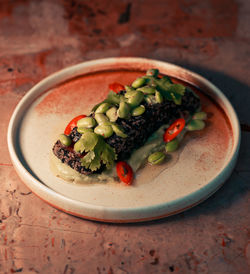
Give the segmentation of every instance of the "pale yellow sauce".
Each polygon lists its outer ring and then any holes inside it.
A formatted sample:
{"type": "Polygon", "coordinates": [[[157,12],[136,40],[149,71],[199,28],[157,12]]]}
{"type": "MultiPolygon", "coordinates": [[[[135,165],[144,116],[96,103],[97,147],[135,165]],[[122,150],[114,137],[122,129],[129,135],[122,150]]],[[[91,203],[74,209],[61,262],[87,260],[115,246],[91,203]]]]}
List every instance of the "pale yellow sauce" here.
{"type": "Polygon", "coordinates": [[[73,183],[95,183],[100,182],[104,183],[109,181],[110,182],[116,181],[117,180],[114,168],[112,170],[103,172],[101,174],[97,174],[87,175],[81,174],[67,165],[63,163],[52,153],[51,154],[51,169],[52,171],[56,176],[73,183]]]}

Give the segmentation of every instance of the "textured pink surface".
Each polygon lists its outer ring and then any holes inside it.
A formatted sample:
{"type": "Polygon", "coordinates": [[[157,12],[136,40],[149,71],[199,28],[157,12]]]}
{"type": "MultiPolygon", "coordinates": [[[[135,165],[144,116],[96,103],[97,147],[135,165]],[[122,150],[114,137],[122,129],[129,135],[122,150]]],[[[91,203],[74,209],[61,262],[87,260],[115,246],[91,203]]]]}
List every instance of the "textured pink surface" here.
{"type": "Polygon", "coordinates": [[[173,273],[249,273],[250,263],[250,223],[249,219],[250,147],[248,122],[250,98],[249,89],[249,45],[250,41],[249,28],[249,1],[244,0],[168,1],[80,1],[48,0],[40,1],[18,0],[16,1],[1,1],[0,10],[0,103],[1,109],[0,132],[0,273],[173,273]],[[6,137],[8,122],[16,104],[31,87],[45,76],[67,66],[86,60],[114,56],[142,56],[180,64],[197,72],[211,80],[223,90],[237,110],[242,127],[242,143],[239,160],[235,170],[230,178],[218,192],[202,204],[184,213],[158,221],[140,224],[115,225],[92,222],[73,217],[57,210],[46,204],[29,191],[17,176],[11,164],[6,145],[6,137]]]}

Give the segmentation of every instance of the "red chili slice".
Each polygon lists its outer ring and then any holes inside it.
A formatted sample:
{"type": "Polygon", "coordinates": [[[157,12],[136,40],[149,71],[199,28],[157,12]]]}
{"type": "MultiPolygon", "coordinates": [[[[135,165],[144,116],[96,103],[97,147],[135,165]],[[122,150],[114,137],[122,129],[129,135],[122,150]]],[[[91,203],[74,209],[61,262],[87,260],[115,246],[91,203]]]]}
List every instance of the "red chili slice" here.
{"type": "Polygon", "coordinates": [[[175,138],[183,129],[185,126],[185,120],[183,118],[179,118],[168,127],[170,128],[167,128],[164,134],[163,138],[165,142],[169,142],[175,138]]]}
{"type": "Polygon", "coordinates": [[[133,177],[133,172],[132,168],[125,162],[121,161],[116,164],[116,168],[117,174],[121,181],[129,185],[132,183],[133,177]]]}
{"type": "Polygon", "coordinates": [[[73,128],[77,126],[77,121],[87,116],[85,115],[79,115],[72,119],[66,127],[64,131],[65,136],[66,135],[69,135],[71,132],[73,128]]]}
{"type": "Polygon", "coordinates": [[[115,82],[111,84],[109,84],[109,89],[115,92],[115,93],[119,93],[120,91],[125,89],[125,88],[122,84],[115,82]]]}

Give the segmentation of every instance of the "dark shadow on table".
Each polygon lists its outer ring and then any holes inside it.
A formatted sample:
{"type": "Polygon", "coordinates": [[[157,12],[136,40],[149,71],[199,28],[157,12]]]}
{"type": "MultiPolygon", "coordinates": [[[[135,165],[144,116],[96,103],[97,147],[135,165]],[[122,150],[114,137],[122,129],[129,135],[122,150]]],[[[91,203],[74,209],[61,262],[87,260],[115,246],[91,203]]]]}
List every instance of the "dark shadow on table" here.
{"type": "Polygon", "coordinates": [[[189,65],[183,63],[179,65],[194,72],[199,74],[204,77],[210,81],[215,85],[225,94],[232,104],[236,111],[239,118],[240,122],[245,123],[249,120],[250,110],[249,111],[250,101],[250,87],[243,83],[221,72],[215,71],[216,70],[211,70],[201,67],[189,65]]]}

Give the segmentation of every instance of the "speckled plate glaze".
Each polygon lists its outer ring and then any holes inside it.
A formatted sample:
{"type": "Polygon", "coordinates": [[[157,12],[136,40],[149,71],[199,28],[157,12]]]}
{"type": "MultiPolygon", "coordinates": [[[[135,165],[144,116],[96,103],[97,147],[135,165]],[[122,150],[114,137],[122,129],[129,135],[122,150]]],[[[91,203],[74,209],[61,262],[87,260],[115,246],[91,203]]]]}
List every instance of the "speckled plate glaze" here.
{"type": "Polygon", "coordinates": [[[10,121],[8,131],[8,145],[11,158],[14,166],[21,179],[32,191],[42,199],[53,206],[66,212],[84,218],[108,222],[135,222],[156,219],[175,214],[197,205],[215,192],[229,177],[235,165],[239,151],[240,137],[239,123],[235,112],[230,103],[221,91],[206,79],[192,72],[169,63],[141,58],[109,58],[86,62],[64,69],[44,79],[30,90],[19,103],[14,112],[10,121]],[[202,131],[188,134],[179,151],[171,155],[168,162],[164,165],[159,167],[148,166],[137,173],[136,179],[132,186],[127,186],[121,183],[73,184],[62,180],[52,173],[50,166],[51,149],[58,135],[63,132],[67,123],[75,116],[83,113],[87,114],[93,105],[104,99],[108,91],[108,84],[115,81],[127,84],[150,68],[159,68],[161,72],[174,78],[200,88],[203,108],[209,115],[206,128],[202,131]]]}

